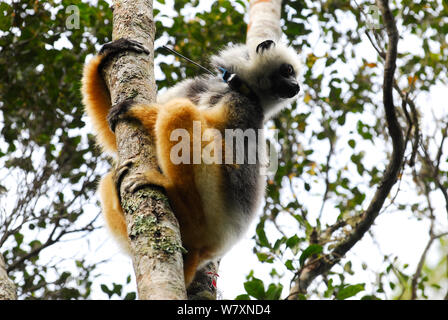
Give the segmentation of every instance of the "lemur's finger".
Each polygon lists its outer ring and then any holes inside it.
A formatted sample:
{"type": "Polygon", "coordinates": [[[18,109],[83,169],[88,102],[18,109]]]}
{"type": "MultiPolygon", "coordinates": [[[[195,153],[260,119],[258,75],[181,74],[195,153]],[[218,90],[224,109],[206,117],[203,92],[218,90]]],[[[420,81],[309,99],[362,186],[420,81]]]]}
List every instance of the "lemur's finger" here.
{"type": "Polygon", "coordinates": [[[118,122],[121,118],[121,116],[127,112],[133,104],[134,102],[132,98],[129,98],[115,105],[111,108],[107,117],[107,120],[109,124],[110,129],[115,133],[115,129],[118,122]]]}
{"type": "Polygon", "coordinates": [[[128,178],[128,180],[124,185],[125,191],[130,193],[134,193],[140,189],[146,186],[151,185],[145,177],[146,176],[142,173],[137,173],[128,178]]]}
{"type": "Polygon", "coordinates": [[[107,43],[102,47],[99,53],[103,57],[99,66],[98,65],[98,70],[101,74],[104,68],[114,57],[123,52],[128,51],[140,54],[149,54],[149,50],[138,41],[122,38],[117,40],[107,43]]]}
{"type": "Polygon", "coordinates": [[[120,39],[104,44],[99,53],[107,55],[111,54],[115,54],[124,51],[132,51],[138,53],[142,53],[149,54],[149,50],[141,43],[137,41],[124,38],[120,38],[120,39]]]}
{"type": "Polygon", "coordinates": [[[130,50],[134,51],[138,53],[142,53],[149,54],[149,50],[142,44],[140,42],[133,40],[128,40],[130,46],[129,49],[130,50]]]}
{"type": "Polygon", "coordinates": [[[122,181],[125,175],[128,173],[129,169],[133,166],[134,162],[134,160],[132,159],[128,159],[119,166],[116,171],[114,177],[117,189],[118,191],[119,189],[122,181]]]}

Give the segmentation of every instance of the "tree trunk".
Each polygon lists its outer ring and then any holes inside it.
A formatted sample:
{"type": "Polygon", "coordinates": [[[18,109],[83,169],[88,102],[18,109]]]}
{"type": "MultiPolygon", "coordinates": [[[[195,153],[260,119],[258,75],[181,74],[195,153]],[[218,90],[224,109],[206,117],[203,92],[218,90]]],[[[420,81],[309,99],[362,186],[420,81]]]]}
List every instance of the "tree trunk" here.
{"type": "MultiPolygon", "coordinates": [[[[182,249],[179,226],[165,194],[158,188],[147,187],[133,194],[127,194],[123,187],[120,192],[131,242],[131,247],[139,299],[186,299],[186,294],[183,273],[182,249]]],[[[112,104],[116,104],[128,98],[132,98],[139,103],[150,103],[156,100],[156,89],[153,69],[155,25],[153,20],[152,1],[138,0],[114,0],[113,39],[126,38],[139,41],[149,49],[150,55],[128,53],[117,58],[110,65],[105,72],[105,79],[110,92],[112,104]]],[[[154,139],[136,122],[130,121],[121,121],[116,128],[117,145],[119,157],[118,164],[132,158],[135,164],[130,170],[130,174],[157,167],[154,139]]],[[[129,175],[125,175],[123,186],[129,175]]]]}
{"type": "Polygon", "coordinates": [[[0,300],[15,300],[17,299],[16,292],[16,288],[14,284],[9,278],[6,271],[6,267],[2,254],[0,254],[0,300]]]}
{"type": "Polygon", "coordinates": [[[273,0],[269,1],[263,0],[250,0],[249,22],[247,32],[246,44],[255,47],[261,42],[265,40],[271,40],[275,41],[279,40],[282,34],[280,23],[282,0],[273,0]]]}

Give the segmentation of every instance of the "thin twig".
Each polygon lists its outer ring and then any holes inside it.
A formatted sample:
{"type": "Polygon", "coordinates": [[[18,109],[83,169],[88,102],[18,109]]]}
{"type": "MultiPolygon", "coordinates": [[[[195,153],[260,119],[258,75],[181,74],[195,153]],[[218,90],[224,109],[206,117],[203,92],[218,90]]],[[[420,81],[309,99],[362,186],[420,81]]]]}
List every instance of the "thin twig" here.
{"type": "Polygon", "coordinates": [[[411,284],[411,300],[415,300],[417,297],[417,289],[418,279],[420,278],[423,266],[426,259],[426,257],[434,241],[440,238],[448,235],[448,232],[447,232],[440,234],[431,236],[420,258],[416,271],[413,276],[411,284]]]}
{"type": "Polygon", "coordinates": [[[334,144],[332,138],[333,137],[329,137],[329,141],[330,149],[327,156],[326,161],[325,183],[325,191],[323,196],[322,203],[319,214],[318,219],[321,219],[325,205],[328,199],[328,195],[330,187],[329,174],[329,167],[332,156],[334,152],[334,144]]]}

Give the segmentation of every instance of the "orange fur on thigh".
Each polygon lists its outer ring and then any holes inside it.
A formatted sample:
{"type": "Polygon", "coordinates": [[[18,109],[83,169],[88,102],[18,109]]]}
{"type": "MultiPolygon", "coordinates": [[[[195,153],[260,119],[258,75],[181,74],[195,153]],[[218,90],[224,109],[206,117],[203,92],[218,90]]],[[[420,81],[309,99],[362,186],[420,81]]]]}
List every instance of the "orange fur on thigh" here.
{"type": "Polygon", "coordinates": [[[176,129],[184,129],[188,131],[191,139],[193,132],[193,121],[200,121],[202,126],[205,126],[205,122],[198,109],[188,99],[176,99],[169,103],[160,107],[156,125],[157,155],[159,163],[164,175],[173,183],[173,188],[167,190],[170,201],[173,205],[180,224],[183,240],[186,247],[191,249],[196,248],[196,243],[202,242],[204,230],[200,229],[205,226],[205,217],[201,198],[195,184],[194,164],[192,164],[192,141],[190,141],[190,164],[174,164],[171,160],[170,156],[171,148],[179,142],[170,140],[171,132],[176,129]]]}
{"type": "Polygon", "coordinates": [[[151,134],[154,135],[156,121],[158,116],[159,110],[160,107],[156,104],[151,104],[147,105],[143,104],[134,104],[128,112],[129,116],[130,116],[139,120],[144,128],[151,134]]]}

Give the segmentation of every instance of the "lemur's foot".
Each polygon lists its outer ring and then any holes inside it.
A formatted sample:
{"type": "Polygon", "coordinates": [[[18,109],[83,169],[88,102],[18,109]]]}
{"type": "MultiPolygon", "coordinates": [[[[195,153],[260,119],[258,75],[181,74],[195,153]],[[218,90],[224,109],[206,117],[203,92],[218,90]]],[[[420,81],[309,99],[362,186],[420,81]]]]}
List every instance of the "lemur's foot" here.
{"type": "Polygon", "coordinates": [[[125,190],[128,192],[133,193],[144,187],[149,185],[144,173],[136,173],[131,176],[128,179],[124,186],[125,190]]]}
{"type": "Polygon", "coordinates": [[[105,66],[117,55],[122,52],[129,51],[134,52],[139,54],[143,53],[145,54],[149,54],[149,50],[138,41],[131,40],[124,38],[123,38],[104,44],[99,53],[101,55],[103,55],[102,61],[98,67],[98,71],[101,73],[105,66]]]}
{"type": "Polygon", "coordinates": [[[262,54],[265,50],[268,50],[271,46],[275,46],[275,42],[272,40],[266,40],[262,42],[257,46],[256,51],[257,55],[259,52],[260,49],[262,54]]]}
{"type": "Polygon", "coordinates": [[[100,54],[104,55],[108,55],[118,53],[124,51],[132,51],[138,53],[142,53],[149,54],[149,50],[139,42],[134,40],[130,40],[125,38],[120,38],[120,39],[104,44],[100,51],[100,54]]]}
{"type": "Polygon", "coordinates": [[[109,124],[110,129],[115,133],[115,129],[118,122],[122,117],[122,115],[126,114],[127,112],[134,103],[134,101],[131,97],[113,106],[112,107],[109,111],[107,118],[107,120],[109,124]]]}
{"type": "Polygon", "coordinates": [[[134,160],[132,159],[128,159],[119,166],[115,171],[114,175],[114,179],[117,191],[119,192],[120,190],[121,184],[125,175],[128,173],[129,169],[133,166],[134,162],[134,160]]]}
{"type": "Polygon", "coordinates": [[[138,172],[128,177],[124,187],[127,192],[134,193],[140,189],[147,186],[155,186],[160,187],[165,189],[168,184],[168,180],[163,174],[156,170],[152,169],[144,172],[138,172]]]}

